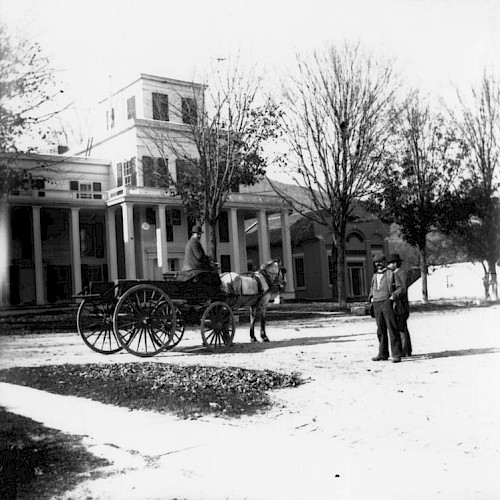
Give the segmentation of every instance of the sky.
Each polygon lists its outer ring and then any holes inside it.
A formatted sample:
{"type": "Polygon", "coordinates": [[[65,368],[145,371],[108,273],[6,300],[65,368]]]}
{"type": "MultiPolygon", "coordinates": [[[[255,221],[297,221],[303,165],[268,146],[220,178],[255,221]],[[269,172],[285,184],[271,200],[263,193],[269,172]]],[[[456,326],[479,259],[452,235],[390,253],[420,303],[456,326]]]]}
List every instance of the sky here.
{"type": "Polygon", "coordinates": [[[344,40],[358,42],[386,57],[395,58],[406,82],[438,97],[454,94],[454,87],[467,90],[480,79],[485,68],[493,72],[500,71],[500,0],[304,0],[77,0],[0,0],[0,19],[14,32],[39,43],[55,68],[65,90],[65,97],[74,102],[77,111],[95,103],[142,73],[198,81],[211,65],[219,64],[238,53],[243,61],[256,66],[266,75],[270,90],[278,90],[277,82],[292,69],[296,53],[304,54],[344,40]]]}

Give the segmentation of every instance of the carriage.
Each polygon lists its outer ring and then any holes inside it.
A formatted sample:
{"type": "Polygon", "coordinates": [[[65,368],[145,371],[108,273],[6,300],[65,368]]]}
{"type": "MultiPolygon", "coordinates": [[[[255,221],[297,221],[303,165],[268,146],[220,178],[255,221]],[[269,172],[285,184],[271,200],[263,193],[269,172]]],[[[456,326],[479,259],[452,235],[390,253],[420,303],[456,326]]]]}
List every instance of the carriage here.
{"type": "MultiPolygon", "coordinates": [[[[104,354],[112,354],[124,350],[139,357],[150,357],[175,347],[181,341],[187,325],[198,324],[204,347],[211,351],[218,351],[232,345],[236,329],[235,311],[244,306],[253,307],[267,305],[270,296],[284,286],[284,270],[277,260],[272,260],[247,279],[255,281],[256,288],[248,295],[233,286],[245,279],[234,273],[224,273],[221,277],[221,284],[216,286],[211,282],[195,281],[184,282],[169,278],[162,281],[136,280],[119,280],[115,282],[92,282],[87,293],[77,296],[81,301],[77,314],[77,329],[85,344],[94,351],[104,354]],[[271,274],[266,270],[274,265],[276,272],[271,274]]],[[[255,318],[251,322],[251,336],[255,318]]]]}

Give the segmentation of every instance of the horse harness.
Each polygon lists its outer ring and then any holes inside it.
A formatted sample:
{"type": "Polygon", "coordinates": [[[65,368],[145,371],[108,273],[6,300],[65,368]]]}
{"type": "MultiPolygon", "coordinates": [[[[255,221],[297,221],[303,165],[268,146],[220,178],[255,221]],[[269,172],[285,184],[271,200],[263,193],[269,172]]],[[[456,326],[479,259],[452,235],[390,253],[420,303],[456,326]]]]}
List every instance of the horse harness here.
{"type": "MultiPolygon", "coordinates": [[[[274,282],[271,278],[269,274],[266,270],[261,270],[253,274],[254,281],[255,280],[256,280],[258,288],[259,295],[261,295],[272,289],[276,286],[274,282]],[[268,286],[268,291],[267,289],[264,293],[264,288],[261,279],[259,278],[259,274],[263,277],[265,281],[268,286]]],[[[279,269],[275,279],[280,275],[281,269],[279,269]]]]}

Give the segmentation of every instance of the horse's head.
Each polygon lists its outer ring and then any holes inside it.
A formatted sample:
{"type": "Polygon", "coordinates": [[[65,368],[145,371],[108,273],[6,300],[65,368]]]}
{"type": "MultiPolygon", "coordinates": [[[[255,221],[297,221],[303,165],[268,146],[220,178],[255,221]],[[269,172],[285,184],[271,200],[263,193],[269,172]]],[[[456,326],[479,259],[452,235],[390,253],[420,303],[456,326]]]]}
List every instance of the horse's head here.
{"type": "Polygon", "coordinates": [[[286,269],[281,265],[281,261],[278,259],[273,259],[262,265],[260,269],[261,273],[265,276],[269,284],[272,289],[282,290],[286,284],[286,269]]]}

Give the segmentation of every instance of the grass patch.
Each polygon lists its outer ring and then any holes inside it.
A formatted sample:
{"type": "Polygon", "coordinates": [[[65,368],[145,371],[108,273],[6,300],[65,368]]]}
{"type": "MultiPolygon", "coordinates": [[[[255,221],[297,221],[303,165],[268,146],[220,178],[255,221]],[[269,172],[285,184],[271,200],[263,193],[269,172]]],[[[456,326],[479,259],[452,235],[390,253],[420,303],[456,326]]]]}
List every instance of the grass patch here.
{"type": "Polygon", "coordinates": [[[21,335],[37,333],[73,332],[77,332],[76,317],[77,309],[74,307],[69,307],[65,310],[50,310],[20,314],[17,310],[11,314],[0,317],[0,332],[4,335],[21,335]]]}
{"type": "Polygon", "coordinates": [[[88,452],[82,444],[80,437],[68,435],[56,430],[48,428],[30,419],[11,413],[0,407],[0,498],[7,500],[13,499],[38,500],[52,499],[57,495],[72,488],[81,481],[91,476],[97,468],[109,465],[107,460],[95,456],[88,452]]]}
{"type": "Polygon", "coordinates": [[[224,368],[201,366],[183,366],[161,363],[132,363],[112,364],[59,365],[36,367],[22,367],[0,370],[0,381],[32,387],[57,394],[79,396],[105,403],[129,408],[171,413],[184,418],[195,418],[205,414],[234,417],[263,410],[272,405],[267,390],[288,387],[296,387],[304,382],[298,374],[284,374],[268,370],[250,370],[236,367],[224,368]]]}

